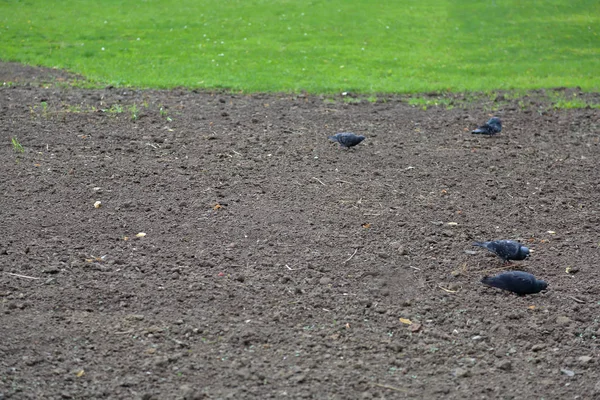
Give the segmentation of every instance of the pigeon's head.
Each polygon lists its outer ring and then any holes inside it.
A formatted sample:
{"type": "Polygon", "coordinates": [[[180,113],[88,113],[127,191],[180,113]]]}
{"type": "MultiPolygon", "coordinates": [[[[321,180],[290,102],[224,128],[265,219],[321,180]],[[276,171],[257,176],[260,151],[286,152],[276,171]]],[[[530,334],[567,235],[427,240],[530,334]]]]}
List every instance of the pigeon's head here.
{"type": "Polygon", "coordinates": [[[522,260],[528,258],[530,255],[530,250],[528,247],[524,246],[520,246],[518,255],[518,259],[522,260]]]}
{"type": "Polygon", "coordinates": [[[501,128],[502,124],[501,125],[501,120],[497,117],[493,117],[486,123],[489,125],[494,127],[501,128]]]}
{"type": "Polygon", "coordinates": [[[536,284],[536,289],[538,289],[538,291],[546,290],[548,286],[548,283],[542,280],[536,280],[535,286],[536,284]]]}

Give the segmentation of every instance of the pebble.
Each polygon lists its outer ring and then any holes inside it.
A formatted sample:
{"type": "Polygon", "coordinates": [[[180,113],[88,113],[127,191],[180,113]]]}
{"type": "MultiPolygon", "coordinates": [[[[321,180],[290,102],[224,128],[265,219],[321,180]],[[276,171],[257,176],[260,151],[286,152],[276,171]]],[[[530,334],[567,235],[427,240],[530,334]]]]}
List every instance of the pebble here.
{"type": "Polygon", "coordinates": [[[193,400],[200,399],[202,398],[202,394],[196,391],[195,389],[188,385],[182,385],[180,388],[181,396],[182,396],[184,400],[193,400]]]}
{"type": "Polygon", "coordinates": [[[331,283],[332,281],[332,279],[328,277],[322,277],[319,281],[319,283],[323,285],[327,285],[331,283]]]}
{"type": "Polygon", "coordinates": [[[458,367],[460,368],[456,368],[453,372],[453,375],[458,378],[471,376],[470,375],[470,372],[466,369],[462,368],[458,367]]]}
{"type": "Polygon", "coordinates": [[[578,359],[578,361],[582,364],[588,364],[593,358],[589,356],[580,356],[578,359]]]}
{"type": "Polygon", "coordinates": [[[570,377],[573,377],[575,374],[575,372],[571,370],[563,369],[559,370],[564,374],[570,377]]]}
{"type": "Polygon", "coordinates": [[[546,345],[541,343],[540,344],[536,344],[532,346],[531,351],[536,352],[537,352],[546,348],[546,345]]]}
{"type": "Polygon", "coordinates": [[[156,358],[153,363],[155,367],[163,367],[169,364],[169,358],[166,356],[162,356],[156,358]]]}
{"type": "Polygon", "coordinates": [[[566,325],[571,323],[571,319],[569,317],[565,316],[560,316],[556,318],[556,323],[560,325],[566,325]]]}
{"type": "Polygon", "coordinates": [[[509,371],[512,370],[512,363],[508,360],[503,360],[499,362],[496,365],[497,368],[505,371],[509,371]]]}

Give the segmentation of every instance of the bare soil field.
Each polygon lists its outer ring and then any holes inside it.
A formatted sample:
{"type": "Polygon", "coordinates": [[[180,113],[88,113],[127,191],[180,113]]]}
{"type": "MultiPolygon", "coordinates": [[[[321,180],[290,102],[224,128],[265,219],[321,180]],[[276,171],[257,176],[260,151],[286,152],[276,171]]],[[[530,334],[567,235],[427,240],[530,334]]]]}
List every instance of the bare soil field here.
{"type": "MultiPolygon", "coordinates": [[[[456,94],[452,107],[412,107],[404,96],[388,96],[373,101],[347,96],[212,93],[184,90],[79,89],[59,84],[73,78],[62,72],[2,63],[0,71],[0,121],[0,399],[392,399],[600,399],[600,168],[600,109],[555,109],[537,100],[541,92],[532,92],[519,101],[502,97],[474,102],[456,94]],[[549,283],[548,291],[521,297],[482,285],[481,278],[510,268],[527,271],[549,283]],[[534,249],[531,258],[505,267],[499,258],[471,245],[474,240],[517,239],[534,249]],[[471,135],[470,130],[496,114],[503,120],[503,132],[494,138],[471,135]],[[327,140],[327,136],[344,130],[367,136],[365,141],[348,151],[327,140]],[[24,152],[10,145],[15,137],[24,152]]],[[[599,96],[565,89],[566,96],[599,96]]]]}

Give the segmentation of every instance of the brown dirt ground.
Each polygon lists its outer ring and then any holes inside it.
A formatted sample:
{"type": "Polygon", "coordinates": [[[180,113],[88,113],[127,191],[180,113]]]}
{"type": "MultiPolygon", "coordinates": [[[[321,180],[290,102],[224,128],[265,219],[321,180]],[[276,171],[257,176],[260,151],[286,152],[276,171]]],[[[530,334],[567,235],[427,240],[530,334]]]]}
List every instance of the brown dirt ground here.
{"type": "Polygon", "coordinates": [[[138,91],[127,89],[84,90],[43,83],[70,79],[64,73],[0,63],[0,91],[0,235],[0,399],[179,399],[266,398],[588,399],[600,397],[600,277],[600,170],[600,109],[553,110],[535,101],[536,91],[523,100],[467,102],[452,109],[411,107],[403,97],[386,97],[374,102],[300,95],[249,95],[187,91],[138,91]],[[499,259],[470,247],[474,239],[517,238],[536,250],[531,259],[514,265],[550,282],[549,291],[522,298],[480,285],[481,276],[503,269],[499,259]],[[496,138],[475,137],[467,132],[488,117],[492,108],[504,121],[504,132],[496,138]],[[325,137],[339,131],[353,131],[368,136],[357,148],[343,151],[325,137]],[[17,154],[10,144],[15,136],[26,151],[17,154]]]}

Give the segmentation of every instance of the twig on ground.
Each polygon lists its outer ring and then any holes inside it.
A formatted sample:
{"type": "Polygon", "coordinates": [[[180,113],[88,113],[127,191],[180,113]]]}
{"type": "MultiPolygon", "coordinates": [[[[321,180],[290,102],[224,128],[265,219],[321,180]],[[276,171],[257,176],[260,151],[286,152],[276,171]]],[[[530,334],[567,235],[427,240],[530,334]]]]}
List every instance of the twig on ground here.
{"type": "Polygon", "coordinates": [[[419,271],[421,270],[421,269],[417,267],[411,266],[408,267],[419,271]]]}
{"type": "Polygon", "coordinates": [[[406,389],[401,388],[388,385],[381,384],[377,383],[373,383],[373,385],[378,387],[387,389],[395,391],[404,392],[408,392],[408,390],[406,389]]]}
{"type": "Polygon", "coordinates": [[[134,333],[134,331],[135,330],[131,329],[127,331],[114,332],[115,335],[121,335],[134,333]]]}
{"type": "Polygon", "coordinates": [[[354,256],[357,253],[358,249],[355,249],[355,250],[351,256],[342,263],[345,264],[351,260],[354,256]]]}
{"type": "Polygon", "coordinates": [[[322,181],[315,177],[313,177],[311,178],[315,180],[324,186],[326,186],[322,181]]]}
{"type": "Polygon", "coordinates": [[[37,280],[38,280],[42,278],[29,276],[13,273],[7,272],[7,274],[13,276],[23,278],[37,280]]]}
{"type": "Polygon", "coordinates": [[[440,285],[438,285],[438,287],[446,292],[451,293],[456,293],[459,291],[457,290],[452,290],[445,288],[440,285]]]}
{"type": "Polygon", "coordinates": [[[571,299],[578,303],[583,303],[581,304],[585,303],[585,301],[572,296],[567,296],[571,299]]]}

